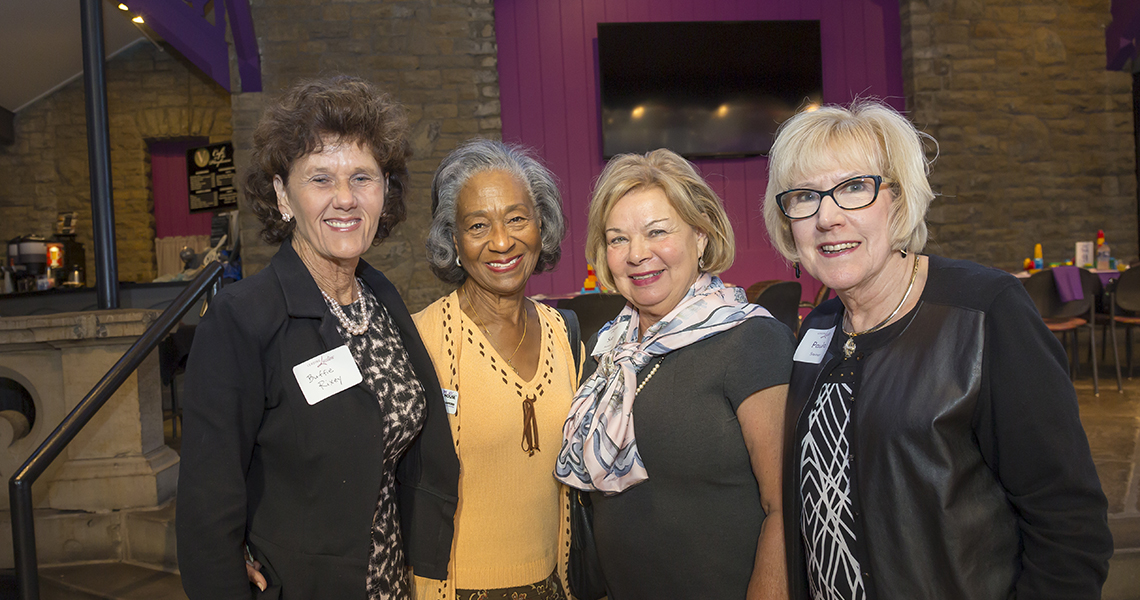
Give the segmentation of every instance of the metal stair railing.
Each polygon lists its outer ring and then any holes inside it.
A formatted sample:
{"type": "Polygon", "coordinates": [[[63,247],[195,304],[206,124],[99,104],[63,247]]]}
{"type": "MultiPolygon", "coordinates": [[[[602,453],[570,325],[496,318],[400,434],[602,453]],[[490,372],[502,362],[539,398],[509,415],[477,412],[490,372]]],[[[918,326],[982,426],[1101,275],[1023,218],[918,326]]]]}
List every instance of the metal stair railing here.
{"type": "Polygon", "coordinates": [[[220,285],[223,266],[215,261],[207,266],[174,300],[171,304],[131,347],[13,475],[9,482],[9,498],[12,526],[15,567],[20,600],[39,600],[39,582],[34,527],[34,516],[31,486],[97,412],[168,333],[182,318],[203,294],[207,294],[206,303],[210,301],[220,285]]]}

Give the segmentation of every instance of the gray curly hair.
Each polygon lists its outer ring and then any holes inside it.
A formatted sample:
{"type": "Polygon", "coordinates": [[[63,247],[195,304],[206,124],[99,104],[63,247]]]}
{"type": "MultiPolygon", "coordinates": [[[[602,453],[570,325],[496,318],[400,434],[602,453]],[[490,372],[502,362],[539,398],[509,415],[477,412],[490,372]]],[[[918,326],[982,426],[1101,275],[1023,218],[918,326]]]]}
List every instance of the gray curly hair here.
{"type": "Polygon", "coordinates": [[[458,196],[470,178],[477,173],[492,170],[500,170],[511,174],[524,184],[539,216],[542,247],[534,272],[539,273],[556,266],[561,257],[561,245],[566,227],[560,196],[553,174],[537,160],[526,147],[486,139],[472,139],[460,145],[441,162],[434,175],[431,191],[433,219],[425,243],[428,253],[428,261],[437,278],[447,283],[462,284],[467,278],[467,272],[456,263],[455,224],[458,196]]]}

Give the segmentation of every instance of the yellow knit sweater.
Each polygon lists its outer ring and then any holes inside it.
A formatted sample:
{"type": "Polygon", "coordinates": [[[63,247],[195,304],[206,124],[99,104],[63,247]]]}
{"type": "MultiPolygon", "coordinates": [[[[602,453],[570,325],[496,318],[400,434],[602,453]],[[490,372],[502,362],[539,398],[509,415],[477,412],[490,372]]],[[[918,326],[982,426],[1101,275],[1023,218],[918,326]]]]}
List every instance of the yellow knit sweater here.
{"type": "Polygon", "coordinates": [[[525,585],[543,580],[557,567],[561,582],[565,582],[569,535],[567,489],[551,477],[562,439],[562,430],[578,380],[563,321],[557,311],[541,303],[535,303],[543,329],[538,369],[531,381],[523,381],[489,343],[477,326],[459,308],[457,293],[451,293],[413,316],[444,389],[458,391],[457,410],[448,417],[460,463],[459,496],[449,576],[446,582],[415,577],[415,598],[455,598],[455,589],[491,589],[525,585]],[[531,455],[523,449],[523,400],[532,397],[538,429],[538,450],[531,455]]]}

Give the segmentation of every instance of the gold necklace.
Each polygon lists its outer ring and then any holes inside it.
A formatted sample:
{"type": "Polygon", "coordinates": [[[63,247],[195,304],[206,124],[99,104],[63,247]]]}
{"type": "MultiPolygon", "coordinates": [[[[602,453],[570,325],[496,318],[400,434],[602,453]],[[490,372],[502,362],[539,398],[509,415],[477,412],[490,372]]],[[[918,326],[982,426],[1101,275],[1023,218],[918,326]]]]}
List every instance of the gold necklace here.
{"type": "MultiPolygon", "coordinates": [[[[886,319],[869,329],[859,332],[848,332],[845,327],[841,327],[844,334],[849,337],[843,346],[844,358],[849,359],[856,350],[855,337],[878,331],[889,323],[896,315],[905,303],[911,292],[919,271],[920,255],[915,252],[915,260],[909,284],[903,297],[895,308],[886,319]]],[[[849,313],[844,317],[850,317],[849,313]]]]}
{"type": "MultiPolygon", "coordinates": [[[[514,369],[512,360],[519,350],[526,336],[529,317],[523,304],[524,320],[524,325],[523,332],[517,345],[510,357],[505,357],[506,362],[514,369]]],[[[494,343],[491,339],[489,331],[483,322],[477,310],[471,301],[469,296],[465,291],[464,296],[476,319],[477,323],[484,332],[489,342],[494,343]]]]}

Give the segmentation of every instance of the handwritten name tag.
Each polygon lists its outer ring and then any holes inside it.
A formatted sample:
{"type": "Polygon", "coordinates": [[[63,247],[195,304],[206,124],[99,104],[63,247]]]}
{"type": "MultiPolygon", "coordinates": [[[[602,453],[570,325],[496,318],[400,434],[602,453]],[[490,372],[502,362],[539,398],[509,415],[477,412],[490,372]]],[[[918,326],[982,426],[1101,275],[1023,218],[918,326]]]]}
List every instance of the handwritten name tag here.
{"type": "Polygon", "coordinates": [[[794,354],[794,361],[815,364],[819,364],[822,360],[831,342],[835,329],[834,327],[830,329],[809,329],[803,336],[794,354]]]}
{"type": "Polygon", "coordinates": [[[308,404],[313,405],[337,393],[360,383],[363,378],[346,344],[296,365],[293,370],[295,376],[308,404]]]}
{"type": "Polygon", "coordinates": [[[610,328],[600,334],[590,355],[596,356],[612,350],[620,341],[617,335],[616,328],[610,328]]]}

